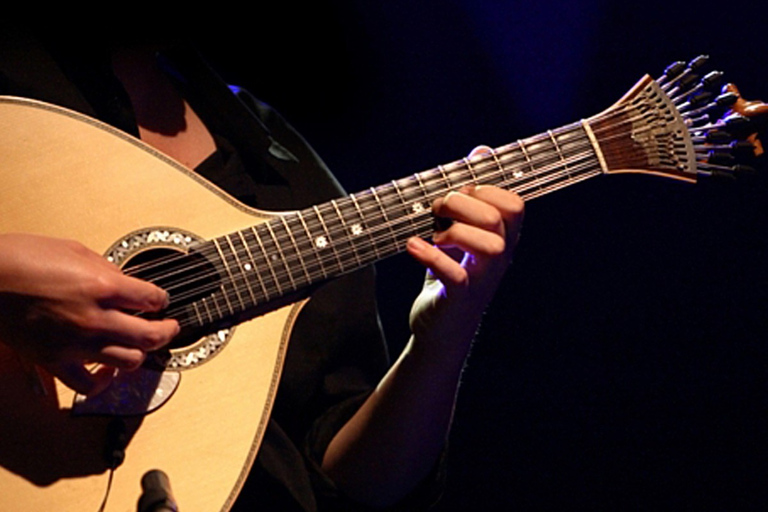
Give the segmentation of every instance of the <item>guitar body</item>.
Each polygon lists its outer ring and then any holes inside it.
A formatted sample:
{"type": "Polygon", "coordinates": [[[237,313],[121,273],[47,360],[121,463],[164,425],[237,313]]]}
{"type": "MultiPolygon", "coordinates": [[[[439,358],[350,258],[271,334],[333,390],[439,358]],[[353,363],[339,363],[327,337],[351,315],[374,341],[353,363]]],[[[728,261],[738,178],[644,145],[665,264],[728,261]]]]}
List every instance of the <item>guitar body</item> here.
{"type": "MultiPolygon", "coordinates": [[[[154,248],[191,253],[177,260],[200,262],[195,275],[216,276],[215,292],[184,306],[185,319],[206,327],[236,322],[273,307],[271,312],[200,339],[172,349],[160,372],[146,367],[120,378],[138,381],[116,386],[84,402],[50,376],[40,376],[0,341],[0,510],[76,512],[97,511],[108,492],[105,512],[132,512],[141,493],[140,480],[147,471],[159,468],[169,476],[177,501],[184,512],[229,511],[253,463],[271,411],[292,325],[304,302],[287,305],[291,293],[309,290],[311,285],[403,251],[408,237],[432,235],[435,221],[429,205],[448,192],[469,184],[494,185],[514,191],[527,200],[604,173],[635,172],[693,181],[700,175],[732,177],[745,169],[719,163],[744,141],[721,128],[739,124],[739,116],[710,117],[740,97],[728,95],[702,108],[687,101],[700,88],[686,78],[702,63],[697,60],[686,66],[671,66],[657,82],[646,76],[616,104],[597,116],[371,189],[287,215],[252,210],[142,142],[89,118],[45,103],[0,96],[0,232],[26,232],[78,240],[120,266],[154,248]],[[109,433],[116,408],[126,433],[125,460],[111,476],[104,450],[113,447],[109,433]],[[219,257],[211,274],[209,257],[219,257]]],[[[734,104],[746,115],[766,108],[763,103],[750,103],[748,108],[734,104]]],[[[188,284],[187,274],[175,274],[176,281],[188,284]]],[[[172,292],[169,316],[177,296],[172,292]]]]}
{"type": "MultiPolygon", "coordinates": [[[[26,232],[78,240],[100,254],[127,235],[152,227],[182,229],[206,239],[259,223],[272,215],[246,207],[185,168],[137,140],[89,118],[50,105],[16,98],[0,98],[0,168],[3,176],[0,191],[0,232],[26,232]]],[[[140,479],[145,472],[159,468],[169,476],[176,499],[184,512],[229,510],[255,458],[275,396],[292,324],[303,302],[281,308],[231,329],[226,348],[196,367],[178,372],[180,380],[170,399],[152,412],[126,418],[128,438],[124,461],[114,473],[105,510],[109,512],[134,511],[141,492],[140,479]]],[[[104,455],[109,417],[72,415],[74,393],[49,376],[37,373],[0,342],[0,509],[11,511],[98,511],[110,485],[110,473],[104,455]]]]}

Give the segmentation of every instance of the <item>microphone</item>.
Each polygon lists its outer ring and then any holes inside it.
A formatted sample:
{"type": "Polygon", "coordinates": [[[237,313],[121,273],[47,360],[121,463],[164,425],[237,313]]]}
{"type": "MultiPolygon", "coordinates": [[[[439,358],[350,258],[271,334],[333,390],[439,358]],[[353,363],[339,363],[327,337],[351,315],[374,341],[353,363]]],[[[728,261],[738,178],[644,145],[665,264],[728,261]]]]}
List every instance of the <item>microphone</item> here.
{"type": "Polygon", "coordinates": [[[145,473],[141,480],[141,484],[143,491],[138,502],[138,512],[178,512],[178,508],[172,493],[169,478],[163,471],[155,469],[145,473]]]}

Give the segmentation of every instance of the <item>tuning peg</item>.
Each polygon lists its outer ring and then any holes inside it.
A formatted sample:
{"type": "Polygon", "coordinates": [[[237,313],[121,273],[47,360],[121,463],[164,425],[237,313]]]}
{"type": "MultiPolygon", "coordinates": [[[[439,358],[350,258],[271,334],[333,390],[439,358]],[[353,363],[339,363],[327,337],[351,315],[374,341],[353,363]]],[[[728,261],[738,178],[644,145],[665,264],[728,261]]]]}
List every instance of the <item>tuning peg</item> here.
{"type": "MultiPolygon", "coordinates": [[[[694,102],[692,98],[705,94],[709,97],[713,94],[711,91],[716,88],[718,84],[722,79],[723,73],[719,71],[712,71],[703,77],[696,86],[686,92],[687,96],[687,101],[678,107],[682,109],[700,104],[703,100],[694,102]]],[[[696,75],[692,75],[687,79],[683,81],[682,86],[689,85],[689,82],[695,79],[696,75]]],[[[673,99],[673,103],[678,103],[684,100],[686,97],[685,95],[681,95],[673,99]]]]}
{"type": "MultiPolygon", "coordinates": [[[[728,109],[737,101],[738,97],[732,93],[724,93],[715,98],[713,102],[686,113],[687,116],[698,116],[704,114],[714,117],[719,117],[723,112],[723,111],[728,109]]],[[[678,108],[682,112],[688,110],[682,105],[678,108]]]]}
{"type": "Polygon", "coordinates": [[[755,152],[756,148],[754,143],[748,140],[732,141],[731,144],[731,149],[736,158],[740,160],[750,158],[755,156],[755,152]]]}
{"type": "Polygon", "coordinates": [[[731,92],[727,92],[718,96],[715,100],[716,105],[719,107],[731,107],[735,104],[739,97],[735,94],[731,92]]]}
{"type": "Polygon", "coordinates": [[[664,70],[663,74],[657,81],[660,85],[668,82],[672,80],[681,74],[687,67],[687,63],[682,61],[678,61],[671,64],[664,70]]]}
{"type": "Polygon", "coordinates": [[[685,90],[700,79],[699,75],[692,73],[686,75],[681,77],[678,81],[677,90],[685,90]]]}
{"type": "Polygon", "coordinates": [[[701,83],[702,87],[707,88],[712,88],[718,85],[723,79],[724,73],[719,71],[712,71],[706,75],[702,78],[701,83]]]}
{"type": "Polygon", "coordinates": [[[703,91],[698,93],[690,95],[689,104],[693,107],[697,107],[703,104],[709,100],[714,95],[710,92],[706,91],[703,91]]]}
{"type": "Polygon", "coordinates": [[[679,74],[674,82],[667,83],[662,87],[668,94],[675,104],[680,100],[680,96],[688,94],[689,90],[691,84],[699,80],[699,76],[693,72],[704,65],[708,60],[708,56],[704,55],[700,55],[688,63],[687,67],[679,74]]]}
{"type": "Polygon", "coordinates": [[[732,140],[732,136],[728,133],[723,131],[717,130],[711,130],[706,133],[704,141],[709,144],[729,144],[732,140]]]}
{"type": "Polygon", "coordinates": [[[708,153],[707,162],[714,165],[725,166],[731,166],[736,164],[736,160],[734,156],[727,152],[717,150],[713,150],[708,153]]]}
{"type": "Polygon", "coordinates": [[[750,123],[750,119],[746,117],[739,113],[732,113],[727,115],[720,120],[725,130],[731,133],[737,133],[742,131],[746,129],[750,123]]]}
{"type": "Polygon", "coordinates": [[[700,55],[695,58],[687,65],[690,70],[695,70],[699,68],[708,62],[710,56],[706,55],[700,55]]]}
{"type": "Polygon", "coordinates": [[[698,169],[700,174],[717,179],[722,179],[735,180],[741,178],[748,178],[757,174],[755,169],[750,166],[738,164],[730,167],[724,166],[718,166],[705,163],[700,163],[698,169]]]}

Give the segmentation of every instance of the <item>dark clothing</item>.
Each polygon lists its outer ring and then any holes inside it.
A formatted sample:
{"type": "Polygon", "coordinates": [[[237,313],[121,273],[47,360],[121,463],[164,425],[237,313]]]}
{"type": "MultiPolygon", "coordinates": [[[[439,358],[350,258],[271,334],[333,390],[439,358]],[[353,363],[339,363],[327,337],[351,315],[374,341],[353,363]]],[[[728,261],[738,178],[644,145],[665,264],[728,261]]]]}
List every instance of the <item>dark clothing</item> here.
{"type": "MultiPolygon", "coordinates": [[[[373,269],[365,269],[319,287],[302,312],[294,328],[274,409],[257,461],[234,510],[260,510],[299,511],[360,509],[344,500],[319,468],[324,450],[337,431],[357,409],[386,371],[389,361],[376,310],[373,269]]],[[[298,134],[275,112],[243,91],[229,87],[216,76],[193,51],[176,49],[161,55],[161,64],[214,136],[218,150],[195,170],[248,205],[267,210],[300,209],[332,198],[344,193],[323,163],[298,134]]],[[[138,131],[127,96],[111,71],[107,52],[51,46],[55,52],[32,41],[21,43],[17,39],[0,43],[0,93],[31,97],[83,112],[136,135],[138,131]]]]}

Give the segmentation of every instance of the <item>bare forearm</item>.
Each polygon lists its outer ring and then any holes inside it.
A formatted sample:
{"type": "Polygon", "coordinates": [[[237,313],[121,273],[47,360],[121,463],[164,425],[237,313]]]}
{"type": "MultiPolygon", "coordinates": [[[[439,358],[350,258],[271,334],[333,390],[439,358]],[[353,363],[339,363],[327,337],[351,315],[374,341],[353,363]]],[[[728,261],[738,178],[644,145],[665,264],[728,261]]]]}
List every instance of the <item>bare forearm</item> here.
{"type": "Polygon", "coordinates": [[[483,311],[491,299],[510,261],[522,220],[523,204],[520,198],[509,192],[492,187],[475,187],[462,192],[451,192],[433,205],[436,215],[454,220],[449,228],[434,235],[435,247],[416,237],[408,240],[407,251],[430,270],[426,283],[411,311],[412,338],[402,355],[363,406],[333,439],[324,457],[323,466],[341,489],[354,499],[373,505],[390,505],[401,499],[429,474],[444,446],[453,416],[457,391],[467,354],[483,311]],[[456,259],[456,249],[465,254],[456,259]]]}
{"type": "Polygon", "coordinates": [[[418,485],[433,470],[444,447],[454,411],[456,395],[467,349],[459,349],[450,353],[433,354],[421,349],[419,344],[412,339],[399,358],[371,396],[332,441],[324,457],[323,467],[345,493],[355,500],[375,506],[386,506],[399,501],[418,485]]]}

